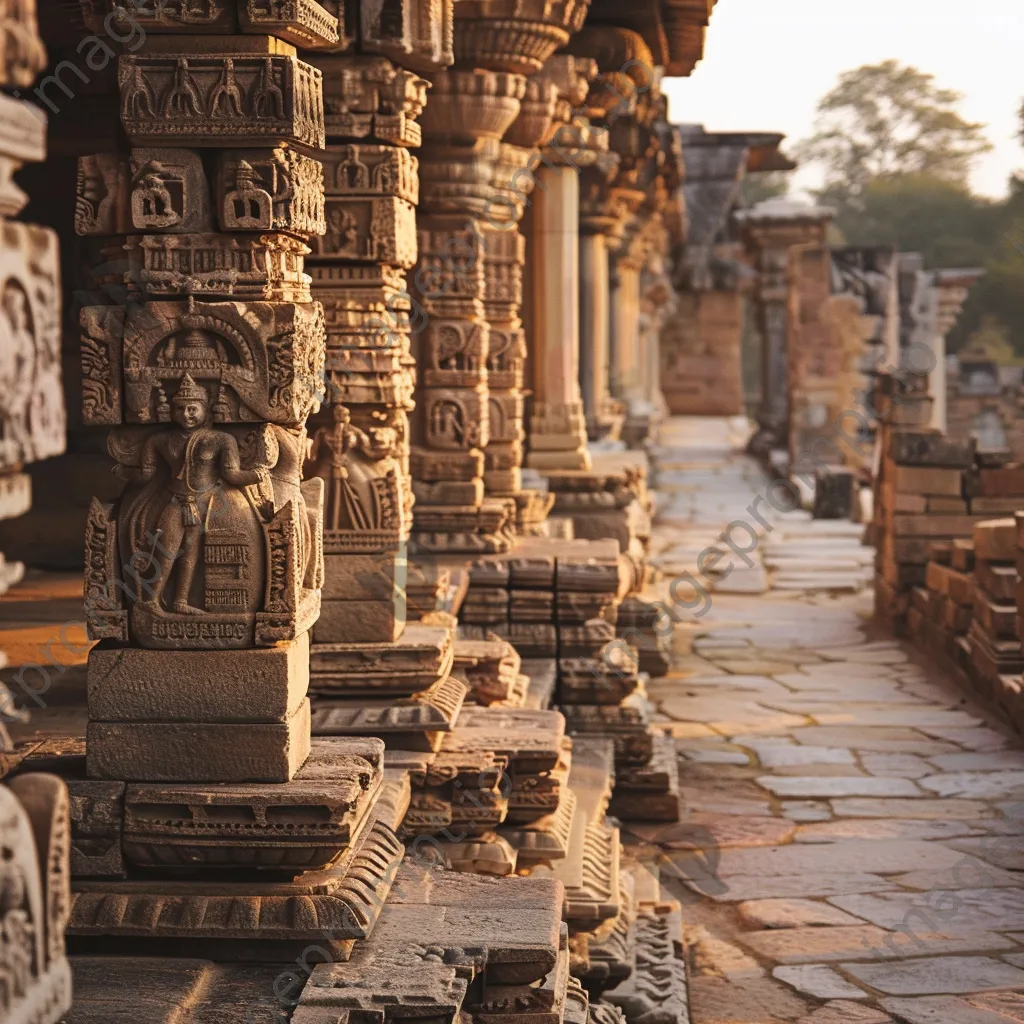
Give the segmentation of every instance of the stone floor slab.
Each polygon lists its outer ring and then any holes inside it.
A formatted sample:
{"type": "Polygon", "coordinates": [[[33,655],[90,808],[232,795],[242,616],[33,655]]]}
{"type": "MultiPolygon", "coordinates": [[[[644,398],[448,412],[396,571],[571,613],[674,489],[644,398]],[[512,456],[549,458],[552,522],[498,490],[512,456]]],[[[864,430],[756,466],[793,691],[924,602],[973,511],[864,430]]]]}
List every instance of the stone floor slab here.
{"type": "Polygon", "coordinates": [[[756,781],[778,797],[805,798],[888,797],[913,798],[922,794],[912,780],[896,778],[882,778],[871,776],[842,776],[838,777],[808,776],[787,777],[783,776],[762,776],[756,781]]]}
{"type": "Polygon", "coordinates": [[[924,995],[959,994],[1004,989],[1024,988],[1024,970],[988,957],[936,957],[908,960],[892,964],[870,963],[844,963],[843,970],[886,995],[924,995]]]}
{"type": "Polygon", "coordinates": [[[960,799],[899,798],[893,799],[859,798],[833,799],[832,805],[835,815],[842,817],[926,819],[951,820],[962,820],[973,823],[996,816],[996,811],[981,801],[960,799]]]}
{"type": "Polygon", "coordinates": [[[859,925],[864,924],[861,920],[826,903],[802,899],[765,899],[750,901],[742,904],[737,908],[740,919],[748,928],[756,930],[859,925]]]}
{"type": "Polygon", "coordinates": [[[1024,1000],[1017,996],[1018,1005],[1013,1009],[1017,1015],[1011,1016],[983,1007],[975,998],[969,1001],[958,997],[939,996],[918,998],[888,998],[882,1000],[882,1006],[898,1016],[906,1024],[1007,1024],[1007,1021],[1024,1021],[1024,1000]]]}
{"type": "Polygon", "coordinates": [[[819,999],[861,999],[869,997],[866,992],[842,978],[835,970],[823,965],[800,965],[798,966],[783,966],[773,969],[773,977],[790,985],[803,994],[819,999]]]}
{"type": "Polygon", "coordinates": [[[830,904],[891,931],[915,926],[919,930],[939,930],[943,927],[955,927],[959,932],[982,931],[1018,931],[1024,918],[1024,889],[967,889],[940,895],[929,900],[923,893],[893,892],[838,895],[829,899],[830,904]]]}

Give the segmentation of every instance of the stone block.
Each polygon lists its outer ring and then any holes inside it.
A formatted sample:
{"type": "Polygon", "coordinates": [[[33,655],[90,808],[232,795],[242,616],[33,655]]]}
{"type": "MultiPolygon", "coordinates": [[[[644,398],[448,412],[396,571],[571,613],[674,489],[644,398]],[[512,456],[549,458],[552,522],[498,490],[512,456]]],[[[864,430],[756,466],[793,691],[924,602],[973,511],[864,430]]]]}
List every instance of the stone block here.
{"type": "Polygon", "coordinates": [[[88,665],[88,701],[90,718],[95,721],[221,723],[287,722],[301,706],[309,686],[309,633],[303,634],[299,639],[272,647],[231,651],[158,651],[127,647],[103,641],[90,651],[88,665]]]}
{"type": "Polygon", "coordinates": [[[289,782],[310,754],[310,710],[307,698],[287,721],[279,723],[234,724],[146,721],[124,722],[90,721],[87,734],[87,771],[90,778],[145,782],[289,782]]]}
{"type": "Polygon", "coordinates": [[[394,554],[369,555],[365,554],[326,554],[324,563],[325,575],[322,599],[325,603],[338,600],[349,601],[396,601],[398,592],[405,592],[408,576],[408,560],[404,552],[394,554]]]}
{"type": "Polygon", "coordinates": [[[901,431],[892,433],[888,455],[900,465],[945,467],[967,469],[972,466],[975,447],[975,442],[972,438],[963,440],[950,438],[937,431],[901,431]]]}
{"type": "Polygon", "coordinates": [[[842,467],[828,467],[816,473],[814,505],[813,515],[815,519],[858,519],[859,486],[853,471],[842,467]]]}
{"type": "Polygon", "coordinates": [[[392,600],[327,600],[322,602],[320,616],[313,628],[313,638],[316,643],[350,642],[354,643],[395,642],[401,637],[405,624],[405,592],[396,589],[392,600]]]}

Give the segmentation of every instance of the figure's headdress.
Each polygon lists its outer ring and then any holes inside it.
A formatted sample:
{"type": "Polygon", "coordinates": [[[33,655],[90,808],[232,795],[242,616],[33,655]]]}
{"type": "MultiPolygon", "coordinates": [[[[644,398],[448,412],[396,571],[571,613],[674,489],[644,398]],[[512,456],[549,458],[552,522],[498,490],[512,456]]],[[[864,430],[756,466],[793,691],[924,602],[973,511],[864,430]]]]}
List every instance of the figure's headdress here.
{"type": "Polygon", "coordinates": [[[182,379],[172,401],[175,405],[182,405],[192,402],[200,401],[209,404],[209,395],[206,389],[196,383],[190,374],[186,373],[182,379]]]}

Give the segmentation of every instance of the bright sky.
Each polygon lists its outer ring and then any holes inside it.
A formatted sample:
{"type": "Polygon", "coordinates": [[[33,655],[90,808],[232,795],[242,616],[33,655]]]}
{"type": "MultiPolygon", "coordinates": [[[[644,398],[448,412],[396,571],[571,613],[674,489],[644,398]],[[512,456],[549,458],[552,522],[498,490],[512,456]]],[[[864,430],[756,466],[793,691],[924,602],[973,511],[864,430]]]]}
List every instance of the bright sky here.
{"type": "MultiPolygon", "coordinates": [[[[705,57],[690,79],[666,80],[672,121],[702,123],[711,131],[764,130],[785,132],[791,142],[810,134],[816,103],[834,84],[841,71],[893,58],[936,76],[937,85],[964,93],[961,111],[968,119],[987,124],[987,136],[996,149],[980,159],[972,182],[977,191],[994,196],[1005,195],[1007,179],[1013,170],[1024,170],[1024,151],[1016,137],[1017,113],[1024,95],[1024,0],[856,0],[718,0],[708,33],[705,57]]],[[[814,173],[798,172],[794,185],[816,184],[814,173]]]]}

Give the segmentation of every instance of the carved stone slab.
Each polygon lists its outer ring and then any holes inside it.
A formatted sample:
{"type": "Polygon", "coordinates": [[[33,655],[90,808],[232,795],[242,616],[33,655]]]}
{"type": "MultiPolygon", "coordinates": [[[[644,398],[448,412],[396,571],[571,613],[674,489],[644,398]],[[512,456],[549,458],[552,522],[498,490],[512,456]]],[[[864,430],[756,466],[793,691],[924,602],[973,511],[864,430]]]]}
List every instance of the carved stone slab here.
{"type": "Polygon", "coordinates": [[[290,783],[272,786],[211,784],[129,785],[125,794],[124,849],[126,858],[137,867],[202,870],[251,868],[295,872],[325,869],[352,843],[373,809],[383,783],[383,771],[360,757],[332,751],[333,740],[317,740],[310,758],[290,783]]]}
{"type": "Polygon", "coordinates": [[[214,423],[267,422],[299,426],[319,406],[322,389],[324,328],[322,307],[317,303],[223,302],[210,303],[190,301],[149,302],[125,309],[117,306],[93,306],[82,309],[83,419],[86,425],[171,422],[171,401],[186,375],[207,391],[214,423]]]}
{"type": "Polygon", "coordinates": [[[88,704],[91,718],[104,721],[154,720],[192,722],[222,722],[286,721],[301,705],[306,696],[309,679],[309,634],[303,634],[299,639],[267,648],[236,651],[155,651],[123,646],[104,641],[90,651],[87,670],[88,704]]]}
{"type": "Polygon", "coordinates": [[[679,820],[682,812],[677,753],[671,736],[657,734],[653,739],[652,757],[643,766],[626,766],[619,772],[610,809],[615,816],[626,821],[674,822],[679,820]]]}
{"type": "Polygon", "coordinates": [[[385,263],[408,270],[415,265],[417,256],[415,225],[416,221],[415,205],[405,200],[392,197],[368,198],[333,195],[328,193],[326,200],[326,230],[323,236],[312,239],[314,258],[321,261],[356,261],[385,263]]]}
{"type": "Polygon", "coordinates": [[[502,828],[499,833],[517,849],[519,864],[542,862],[549,862],[566,858],[569,854],[573,822],[577,803],[575,794],[567,787],[560,792],[558,808],[552,813],[524,826],[502,828]]]}
{"type": "Polygon", "coordinates": [[[407,695],[428,688],[451,672],[454,658],[454,637],[452,628],[414,622],[408,624],[400,640],[393,643],[354,644],[348,643],[314,644],[310,653],[311,693],[323,696],[359,695],[386,692],[407,695]]]}
{"type": "Polygon", "coordinates": [[[379,735],[390,746],[413,750],[438,750],[444,735],[454,727],[467,693],[467,686],[452,677],[446,677],[425,690],[408,697],[392,700],[320,700],[313,718],[312,728],[315,735],[379,735]]]}
{"type": "Polygon", "coordinates": [[[260,146],[291,142],[322,150],[325,143],[321,71],[291,55],[227,54],[195,54],[125,55],[120,58],[119,73],[122,124],[133,143],[164,144],[173,139],[190,146],[260,146]]]}
{"type": "Polygon", "coordinates": [[[461,714],[456,728],[445,739],[443,750],[452,753],[467,751],[489,750],[508,758],[511,771],[515,773],[536,773],[554,770],[563,756],[562,740],[565,733],[565,720],[559,712],[522,709],[486,708],[467,706],[461,714]]]}
{"type": "Polygon", "coordinates": [[[269,0],[246,0],[237,4],[241,31],[250,33],[270,35],[284,40],[299,48],[311,49],[335,47],[342,41],[338,18],[314,0],[286,0],[282,3],[269,0]]]}
{"type": "Polygon", "coordinates": [[[199,1024],[217,1020],[218,1016],[250,1021],[254,1024],[273,1024],[281,1019],[281,998],[291,998],[286,981],[281,981],[281,964],[233,964],[181,957],[133,956],[74,956],[70,958],[74,991],[74,1008],[61,1020],[66,1024],[128,1024],[132,1021],[145,1021],[149,1024],[172,1024],[186,1020],[199,1024]]]}
{"type": "Polygon", "coordinates": [[[574,753],[574,741],[568,737],[562,739],[563,750],[562,758],[554,769],[536,774],[519,772],[514,776],[509,798],[509,809],[508,820],[510,824],[527,825],[538,818],[557,811],[562,791],[567,784],[574,753]]]}
{"type": "Polygon", "coordinates": [[[318,941],[326,936],[363,939],[373,930],[405,851],[389,828],[379,822],[366,829],[363,838],[326,871],[307,873],[294,882],[173,881],[79,882],[72,897],[68,934],[130,937],[139,941],[149,938],[318,941]]]}
{"type": "Polygon", "coordinates": [[[686,970],[682,939],[682,920],[679,904],[672,902],[641,904],[637,921],[637,937],[635,969],[631,977],[606,993],[604,998],[621,1008],[629,1020],[657,1018],[672,1024],[689,1024],[686,970]]]}
{"type": "Polygon", "coordinates": [[[116,722],[89,721],[87,737],[87,772],[91,778],[137,781],[254,782],[282,783],[291,781],[310,753],[310,712],[307,698],[286,721],[272,724],[260,723],[228,724],[148,721],[116,722]]]}
{"type": "Polygon", "coordinates": [[[650,713],[645,699],[638,693],[625,699],[621,705],[610,706],[580,705],[562,705],[568,733],[588,736],[601,735],[612,737],[615,744],[615,761],[617,767],[646,765],[654,752],[654,736],[649,730],[650,713]]]}
{"type": "Polygon", "coordinates": [[[333,140],[365,140],[406,147],[419,147],[422,141],[421,128],[416,122],[425,105],[429,83],[411,71],[396,66],[385,58],[366,56],[315,56],[314,61],[323,74],[323,92],[327,134],[333,140]]]}
{"type": "Polygon", "coordinates": [[[3,220],[0,224],[0,336],[3,340],[0,356],[0,471],[63,453],[66,441],[66,420],[61,374],[60,279],[57,236],[45,228],[3,220]]]}

